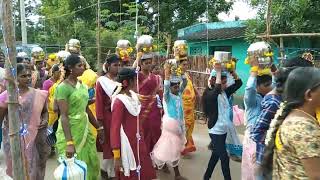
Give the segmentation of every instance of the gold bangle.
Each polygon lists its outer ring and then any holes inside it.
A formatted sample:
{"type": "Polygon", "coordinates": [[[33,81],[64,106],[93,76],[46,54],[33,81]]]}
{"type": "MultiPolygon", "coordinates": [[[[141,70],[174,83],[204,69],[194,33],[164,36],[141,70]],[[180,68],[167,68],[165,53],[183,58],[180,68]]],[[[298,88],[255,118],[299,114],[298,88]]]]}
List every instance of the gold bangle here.
{"type": "Polygon", "coordinates": [[[97,129],[97,131],[104,130],[104,128],[105,127],[101,126],[97,129]]]}
{"type": "Polygon", "coordinates": [[[254,66],[253,67],[252,66],[250,70],[252,71],[250,72],[258,72],[259,68],[258,66],[254,66]]]}
{"type": "Polygon", "coordinates": [[[115,149],[113,150],[112,150],[114,158],[115,159],[120,159],[120,155],[121,157],[120,153],[120,149],[115,149]]]}
{"type": "Polygon", "coordinates": [[[71,139],[71,141],[67,141],[67,145],[74,145],[74,143],[71,139]]]}

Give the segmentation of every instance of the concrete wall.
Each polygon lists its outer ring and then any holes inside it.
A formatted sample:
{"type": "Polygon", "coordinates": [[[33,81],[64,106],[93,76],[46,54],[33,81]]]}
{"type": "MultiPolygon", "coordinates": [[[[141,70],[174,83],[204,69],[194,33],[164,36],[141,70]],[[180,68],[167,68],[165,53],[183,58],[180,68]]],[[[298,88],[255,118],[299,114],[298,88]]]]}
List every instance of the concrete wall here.
{"type": "MultiPolygon", "coordinates": [[[[224,40],[216,41],[211,41],[208,43],[210,48],[210,46],[232,46],[232,56],[238,59],[239,60],[237,64],[237,72],[239,76],[240,76],[244,83],[244,84],[241,88],[237,93],[239,95],[243,95],[244,93],[245,83],[246,83],[249,76],[249,65],[244,64],[244,61],[246,57],[246,52],[249,45],[243,38],[239,38],[237,39],[224,40]]],[[[200,55],[206,55],[208,50],[207,46],[207,42],[188,42],[188,43],[189,54],[192,55],[190,50],[194,47],[198,47],[202,49],[201,54],[197,54],[200,55]]]]}

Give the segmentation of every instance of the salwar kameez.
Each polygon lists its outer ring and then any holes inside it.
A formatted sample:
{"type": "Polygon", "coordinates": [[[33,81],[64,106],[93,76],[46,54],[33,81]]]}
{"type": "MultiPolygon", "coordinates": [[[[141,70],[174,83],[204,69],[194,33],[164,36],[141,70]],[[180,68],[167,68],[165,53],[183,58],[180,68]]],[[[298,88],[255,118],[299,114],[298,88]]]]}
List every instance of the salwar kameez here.
{"type": "MultiPolygon", "coordinates": [[[[124,170],[124,172],[121,172],[118,179],[123,180],[138,180],[138,174],[137,169],[141,164],[140,175],[140,180],[151,180],[156,178],[156,174],[154,169],[152,163],[148,150],[146,146],[142,128],[141,126],[141,122],[138,121],[137,116],[140,111],[140,106],[137,104],[131,105],[130,102],[129,97],[124,97],[127,95],[122,95],[121,99],[118,94],[113,101],[112,108],[112,112],[113,114],[111,124],[111,146],[113,150],[121,150],[121,159],[124,170]],[[141,137],[141,138],[138,143],[137,135],[137,128],[141,137]],[[130,149],[134,157],[127,153],[130,149]],[[128,99],[129,100],[123,103],[124,99],[128,99]],[[128,139],[128,143],[123,139],[128,139]],[[137,126],[139,122],[139,130],[137,126]],[[131,159],[130,163],[127,161],[131,159]],[[139,142],[139,151],[138,148],[138,144],[139,142]],[[133,110],[136,113],[132,113],[133,110]]],[[[137,99],[133,101],[139,101],[137,99]]]]}
{"type": "MultiPolygon", "coordinates": [[[[81,83],[78,82],[75,88],[70,85],[65,83],[61,83],[56,90],[56,100],[65,100],[68,104],[68,112],[69,124],[71,135],[75,145],[77,157],[76,158],[83,161],[87,164],[87,180],[96,180],[99,178],[100,170],[100,162],[97,154],[95,137],[90,129],[90,123],[86,112],[86,108],[88,103],[89,96],[87,87],[81,83]]],[[[65,157],[66,141],[61,122],[60,121],[57,133],[57,142],[56,144],[58,151],[60,157],[65,157]]]]}
{"type": "Polygon", "coordinates": [[[98,78],[96,86],[96,108],[97,120],[101,121],[102,124],[104,128],[105,141],[102,145],[97,139],[97,147],[102,150],[103,154],[103,165],[101,169],[108,173],[109,178],[110,177],[115,177],[114,166],[113,155],[111,146],[110,142],[111,122],[112,118],[111,105],[111,101],[112,95],[116,88],[120,85],[119,83],[112,80],[105,76],[102,76],[98,78]]]}

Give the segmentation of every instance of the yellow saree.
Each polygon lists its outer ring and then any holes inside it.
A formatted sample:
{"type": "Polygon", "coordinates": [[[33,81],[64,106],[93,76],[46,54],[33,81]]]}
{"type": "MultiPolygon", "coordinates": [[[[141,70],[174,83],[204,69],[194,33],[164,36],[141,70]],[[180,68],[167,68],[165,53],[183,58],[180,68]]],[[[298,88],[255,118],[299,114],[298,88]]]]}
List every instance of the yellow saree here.
{"type": "Polygon", "coordinates": [[[193,141],[192,134],[194,129],[195,121],[195,116],[194,114],[196,97],[196,93],[192,83],[192,81],[189,75],[187,74],[186,73],[187,79],[187,85],[183,93],[182,99],[183,99],[184,118],[185,122],[186,130],[186,135],[187,143],[186,143],[184,151],[181,153],[184,155],[188,153],[196,151],[196,148],[193,141]]]}
{"type": "MultiPolygon", "coordinates": [[[[87,69],[78,79],[82,81],[82,83],[86,85],[89,88],[87,89],[94,88],[95,88],[95,85],[98,78],[98,76],[93,70],[89,69],[87,69]]],[[[92,113],[95,117],[96,119],[96,107],[94,102],[93,104],[89,105],[89,109],[90,109],[92,113]]],[[[90,128],[95,138],[96,136],[97,138],[97,131],[93,125],[91,124],[90,123],[90,128]]]]}
{"type": "Polygon", "coordinates": [[[55,94],[56,87],[59,85],[61,81],[57,81],[57,82],[53,84],[51,88],[49,89],[48,102],[48,117],[49,115],[48,122],[48,126],[53,126],[53,125],[56,121],[57,119],[58,121],[58,114],[57,110],[55,106],[54,94],[55,94]]]}

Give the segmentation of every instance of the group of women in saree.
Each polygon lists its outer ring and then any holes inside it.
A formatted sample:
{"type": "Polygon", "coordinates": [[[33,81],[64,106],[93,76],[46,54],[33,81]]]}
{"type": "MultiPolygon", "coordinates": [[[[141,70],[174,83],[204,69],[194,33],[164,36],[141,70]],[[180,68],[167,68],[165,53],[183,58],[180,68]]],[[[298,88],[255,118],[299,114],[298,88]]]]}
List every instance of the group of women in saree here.
{"type": "MultiPolygon", "coordinates": [[[[74,156],[87,164],[87,179],[95,180],[105,173],[110,178],[114,178],[120,173],[114,171],[115,164],[114,157],[114,145],[118,148],[116,143],[117,137],[113,137],[111,131],[117,130],[112,128],[111,121],[123,121],[112,117],[112,96],[117,87],[123,87],[123,82],[116,82],[120,58],[115,55],[109,56],[103,66],[104,73],[101,77],[86,67],[86,63],[78,54],[71,54],[64,60],[63,64],[56,64],[51,67],[50,77],[43,82],[41,90],[32,87],[32,70],[27,63],[17,63],[17,86],[19,94],[18,112],[20,119],[20,133],[24,162],[28,178],[40,180],[45,178],[46,163],[49,157],[57,151],[59,157],[70,158],[74,156]],[[87,72],[93,77],[91,72],[96,75],[90,82],[86,82],[87,75],[83,77],[83,72],[87,72]],[[100,161],[98,157],[98,151],[102,151],[104,159],[100,170],[100,161]],[[55,145],[49,144],[49,133],[52,139],[55,145]],[[48,131],[53,127],[53,133],[48,131]],[[61,79],[62,70],[64,74],[61,79]],[[90,90],[94,89],[94,94],[90,90]]],[[[141,60],[140,66],[141,70],[136,80],[138,84],[139,100],[141,107],[139,118],[141,122],[141,140],[145,146],[139,147],[141,162],[149,164],[141,169],[141,179],[149,180],[155,178],[155,173],[150,158],[150,154],[161,135],[161,120],[162,112],[157,95],[162,89],[162,80],[161,76],[153,74],[151,70],[153,56],[140,56],[141,60]]],[[[186,127],[186,147],[182,154],[186,154],[195,151],[192,135],[195,120],[194,114],[194,101],[197,95],[189,75],[187,77],[187,86],[183,96],[186,127]]],[[[8,94],[5,90],[0,96],[0,124],[3,124],[3,146],[7,167],[6,172],[11,178],[13,174],[9,139],[8,94]]],[[[124,126],[124,130],[136,134],[137,129],[130,125],[131,130],[124,126]]],[[[136,148],[133,148],[136,160],[138,156],[136,148]]],[[[137,179],[136,175],[128,179],[137,179]]],[[[116,101],[114,106],[121,106],[116,101]]],[[[129,142],[133,142],[130,135],[129,142]]],[[[115,111],[120,110],[116,107],[115,111]]]]}
{"type": "MultiPolygon", "coordinates": [[[[40,180],[45,178],[46,164],[49,157],[51,150],[48,140],[48,124],[52,127],[59,118],[59,123],[56,134],[56,147],[60,156],[70,158],[76,154],[77,159],[84,161],[88,166],[87,175],[87,179],[94,180],[99,178],[100,172],[100,163],[96,147],[96,139],[90,127],[92,124],[98,131],[98,140],[103,141],[103,127],[98,123],[89,109],[87,104],[91,103],[89,99],[88,89],[85,84],[78,80],[78,77],[82,75],[85,70],[85,64],[78,55],[70,55],[64,62],[65,78],[61,81],[59,78],[59,69],[58,65],[52,66],[53,72],[52,77],[43,83],[43,90],[37,89],[31,87],[31,69],[25,64],[21,63],[17,64],[17,77],[19,93],[18,114],[20,118],[20,125],[21,127],[19,132],[21,139],[20,143],[23,151],[23,157],[26,170],[27,179],[35,179],[40,180]]],[[[5,90],[0,96],[0,118],[4,125],[3,132],[3,146],[6,162],[6,174],[12,177],[12,159],[10,151],[9,135],[8,102],[8,94],[5,90]]]]}

